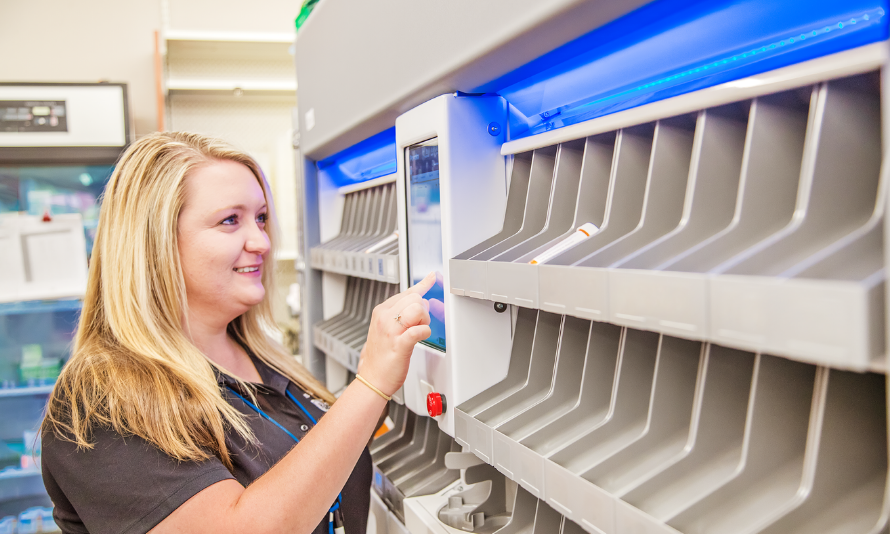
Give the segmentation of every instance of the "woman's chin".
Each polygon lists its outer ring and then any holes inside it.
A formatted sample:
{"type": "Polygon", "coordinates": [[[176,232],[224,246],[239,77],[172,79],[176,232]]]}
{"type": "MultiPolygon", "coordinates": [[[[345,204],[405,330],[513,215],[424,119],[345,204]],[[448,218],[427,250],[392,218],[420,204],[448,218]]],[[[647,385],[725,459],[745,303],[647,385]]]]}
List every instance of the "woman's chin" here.
{"type": "Polygon", "coordinates": [[[248,311],[251,308],[261,303],[265,296],[265,291],[263,287],[258,291],[252,291],[246,292],[237,299],[240,304],[245,308],[244,312],[248,311]]]}

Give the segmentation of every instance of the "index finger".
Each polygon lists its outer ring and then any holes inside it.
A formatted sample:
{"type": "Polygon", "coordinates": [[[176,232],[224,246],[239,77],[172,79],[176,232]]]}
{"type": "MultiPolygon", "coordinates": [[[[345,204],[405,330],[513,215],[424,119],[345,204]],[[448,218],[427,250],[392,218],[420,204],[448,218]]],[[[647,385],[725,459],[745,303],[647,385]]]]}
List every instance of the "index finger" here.
{"type": "Polygon", "coordinates": [[[405,297],[409,295],[416,294],[423,295],[432,288],[436,281],[436,274],[434,271],[429,273],[426,277],[415,285],[402,292],[387,299],[382,305],[388,308],[392,308],[397,303],[405,297]]]}

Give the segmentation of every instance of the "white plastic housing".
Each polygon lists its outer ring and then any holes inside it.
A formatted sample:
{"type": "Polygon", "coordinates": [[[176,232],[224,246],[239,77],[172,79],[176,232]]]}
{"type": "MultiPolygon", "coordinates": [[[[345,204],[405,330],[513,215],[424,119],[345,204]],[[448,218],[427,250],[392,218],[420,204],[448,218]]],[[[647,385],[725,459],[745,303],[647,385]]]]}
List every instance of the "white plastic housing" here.
{"type": "Polygon", "coordinates": [[[498,382],[506,375],[510,354],[511,336],[510,313],[497,313],[491,302],[457,298],[450,293],[448,259],[496,233],[502,227],[507,191],[505,159],[500,153],[507,119],[505,102],[498,97],[468,97],[449,94],[435,98],[400,116],[396,122],[400,278],[403,291],[409,286],[406,193],[406,147],[438,137],[446,335],[447,353],[419,344],[414,351],[401,400],[415,413],[427,415],[426,398],[431,391],[443,394],[447,401],[446,413],[438,417],[441,429],[453,437],[453,411],[456,406],[498,382]],[[496,136],[489,133],[489,125],[494,122],[500,126],[496,136]]]}

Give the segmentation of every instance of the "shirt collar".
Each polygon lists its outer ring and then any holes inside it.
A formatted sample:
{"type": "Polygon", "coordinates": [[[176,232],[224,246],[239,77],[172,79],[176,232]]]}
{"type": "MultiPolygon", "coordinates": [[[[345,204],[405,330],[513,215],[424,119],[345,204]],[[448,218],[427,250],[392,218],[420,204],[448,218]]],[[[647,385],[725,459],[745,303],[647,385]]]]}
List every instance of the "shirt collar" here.
{"type": "MultiPolygon", "coordinates": [[[[248,355],[251,359],[263,383],[262,384],[250,383],[258,388],[268,388],[286,397],[286,391],[290,380],[270,367],[261,360],[254,356],[252,352],[247,351],[248,355]]],[[[222,372],[215,366],[213,367],[219,386],[237,387],[238,381],[232,377],[222,372]]]]}

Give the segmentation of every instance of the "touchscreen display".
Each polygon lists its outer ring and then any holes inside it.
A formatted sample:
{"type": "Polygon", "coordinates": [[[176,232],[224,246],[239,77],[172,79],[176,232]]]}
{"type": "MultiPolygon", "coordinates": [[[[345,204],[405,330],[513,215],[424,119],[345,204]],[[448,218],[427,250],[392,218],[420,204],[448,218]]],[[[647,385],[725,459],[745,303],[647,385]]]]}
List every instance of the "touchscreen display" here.
{"type": "Polygon", "coordinates": [[[423,296],[430,302],[431,336],[421,343],[446,351],[446,329],[444,319],[443,256],[441,223],[438,140],[433,139],[407,148],[406,159],[408,163],[407,214],[408,267],[410,284],[413,285],[421,281],[429,272],[434,271],[438,274],[436,284],[423,296]]]}

